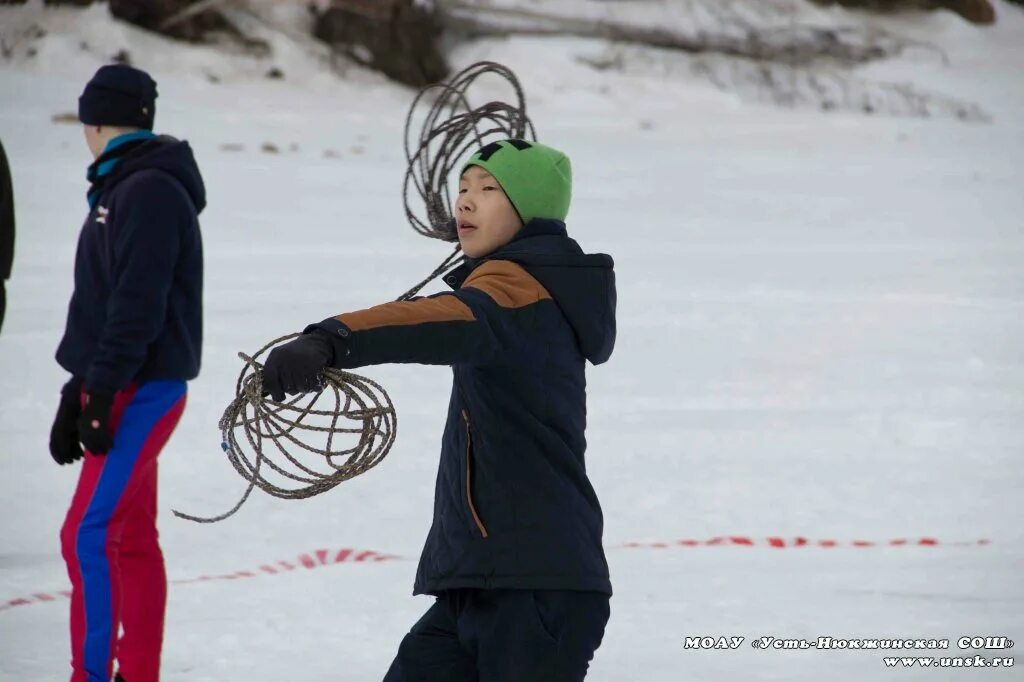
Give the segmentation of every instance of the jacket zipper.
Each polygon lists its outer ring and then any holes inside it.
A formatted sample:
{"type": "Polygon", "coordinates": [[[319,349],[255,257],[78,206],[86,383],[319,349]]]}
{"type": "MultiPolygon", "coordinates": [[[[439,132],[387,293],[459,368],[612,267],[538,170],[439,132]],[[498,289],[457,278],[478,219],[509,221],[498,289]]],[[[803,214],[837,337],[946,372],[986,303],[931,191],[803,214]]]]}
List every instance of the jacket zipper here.
{"type": "Polygon", "coordinates": [[[467,440],[466,457],[466,493],[468,504],[474,520],[483,538],[487,538],[488,534],[486,529],[478,514],[473,501],[471,489],[471,461],[472,439],[469,419],[467,410],[463,409],[462,414],[466,427],[467,440]]]}

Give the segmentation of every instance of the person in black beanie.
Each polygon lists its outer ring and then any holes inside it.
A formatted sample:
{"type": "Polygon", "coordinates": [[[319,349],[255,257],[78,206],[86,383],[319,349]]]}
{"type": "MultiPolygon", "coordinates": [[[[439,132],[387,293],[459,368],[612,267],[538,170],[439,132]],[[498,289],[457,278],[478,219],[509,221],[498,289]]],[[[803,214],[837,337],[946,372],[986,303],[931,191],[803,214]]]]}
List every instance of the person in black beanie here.
{"type": "Polygon", "coordinates": [[[0,331],[2,329],[6,308],[6,293],[5,286],[6,280],[10,278],[13,262],[15,238],[15,222],[13,189],[10,168],[2,143],[0,143],[0,331]]]}
{"type": "Polygon", "coordinates": [[[198,216],[206,204],[204,185],[189,143],[153,133],[157,85],[147,73],[123,64],[100,67],[79,98],[79,116],[94,162],[88,167],[88,214],[80,233],[75,261],[74,284],[65,331],[56,354],[57,362],[72,375],[64,388],[50,438],[50,453],[59,465],[84,459],[78,484],[61,532],[62,551],[73,587],[71,601],[72,682],[110,682],[117,661],[118,681],[157,682],[159,673],[166,595],[166,576],[157,531],[157,457],[175,429],[185,406],[186,382],[198,375],[201,355],[203,258],[198,216]]]}

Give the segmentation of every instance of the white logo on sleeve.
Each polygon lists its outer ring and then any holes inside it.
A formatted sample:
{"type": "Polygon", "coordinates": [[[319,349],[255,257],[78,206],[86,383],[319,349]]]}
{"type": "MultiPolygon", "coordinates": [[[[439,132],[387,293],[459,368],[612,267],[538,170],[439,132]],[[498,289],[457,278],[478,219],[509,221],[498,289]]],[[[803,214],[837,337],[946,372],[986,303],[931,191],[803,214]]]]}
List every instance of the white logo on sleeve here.
{"type": "Polygon", "coordinates": [[[95,220],[96,223],[106,224],[109,211],[106,207],[98,206],[97,211],[97,216],[95,220]]]}

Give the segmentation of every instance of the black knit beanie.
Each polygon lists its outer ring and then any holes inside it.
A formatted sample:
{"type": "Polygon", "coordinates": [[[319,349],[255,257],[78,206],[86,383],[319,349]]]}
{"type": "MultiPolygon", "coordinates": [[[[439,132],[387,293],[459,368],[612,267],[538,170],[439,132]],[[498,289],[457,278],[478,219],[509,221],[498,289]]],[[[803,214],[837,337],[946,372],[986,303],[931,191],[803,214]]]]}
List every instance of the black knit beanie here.
{"type": "Polygon", "coordinates": [[[81,122],[88,125],[104,125],[139,128],[152,130],[155,116],[156,83],[146,72],[123,64],[102,66],[88,83],[79,99],[78,117],[81,122]]]}

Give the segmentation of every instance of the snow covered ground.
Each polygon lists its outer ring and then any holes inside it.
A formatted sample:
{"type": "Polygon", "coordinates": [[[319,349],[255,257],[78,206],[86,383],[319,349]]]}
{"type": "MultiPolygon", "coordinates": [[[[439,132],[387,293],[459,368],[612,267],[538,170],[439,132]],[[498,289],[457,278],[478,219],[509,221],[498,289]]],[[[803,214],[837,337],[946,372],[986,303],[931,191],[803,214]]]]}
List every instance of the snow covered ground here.
{"type": "MultiPolygon", "coordinates": [[[[520,39],[463,45],[453,56],[457,68],[483,58],[504,62],[520,75],[540,137],[571,154],[576,177],[569,229],[588,250],[613,254],[619,281],[619,342],[611,363],[590,371],[588,470],[603,504],[613,585],[612,618],[587,680],[614,682],[693,680],[960,680],[972,672],[885,668],[881,651],[757,651],[749,643],[757,637],[947,637],[951,649],[921,655],[1011,657],[1016,651],[957,650],[960,635],[1005,636],[1024,642],[1024,539],[1020,504],[1024,475],[1024,202],[1020,161],[1024,152],[1024,11],[1000,1],[998,25],[981,30],[944,13],[897,23],[898,29],[942,46],[949,64],[920,51],[862,69],[864,78],[913,83],[977,104],[992,118],[986,123],[779,109],[756,104],[685,70],[595,71],[580,60],[607,48],[587,40],[520,39]],[[685,650],[685,636],[746,636],[736,651],[685,650]],[[753,538],[754,546],[703,542],[733,536],[753,538]]],[[[12,163],[17,195],[18,241],[0,362],[0,680],[60,680],[67,672],[67,601],[39,599],[68,587],[57,536],[76,473],[53,465],[45,446],[63,375],[52,357],[63,327],[89,159],[79,127],[50,120],[74,109],[81,86],[105,59],[123,48],[159,81],[158,130],[189,139],[206,177],[210,205],[202,217],[207,258],[205,368],[190,390],[188,411],[162,459],[162,538],[172,580],[252,571],[255,577],[176,583],[170,596],[163,678],[169,682],[299,679],[368,682],[383,677],[401,637],[431,602],[410,596],[415,562],[427,530],[449,379],[447,368],[381,367],[363,371],[388,389],[401,416],[398,443],[382,465],[322,497],[291,503],[257,494],[227,522],[205,527],[172,518],[169,508],[209,515],[229,508],[244,487],[221,453],[216,422],[232,396],[241,352],[326,316],[392,299],[434,267],[449,250],[409,230],[401,208],[402,124],[413,93],[354,68],[344,80],[326,71],[303,73],[315,61],[301,49],[275,38],[273,58],[257,60],[204,47],[182,47],[111,21],[98,9],[47,11],[43,38],[22,40],[0,68],[0,134],[12,163]],[[257,567],[321,549],[373,550],[407,560],[347,562],[269,574],[257,567]],[[272,64],[285,72],[283,81],[262,77],[272,64]]],[[[0,30],[23,36],[40,8],[0,8],[0,30]]],[[[978,674],[986,679],[1022,679],[1019,666],[978,674]]]]}

